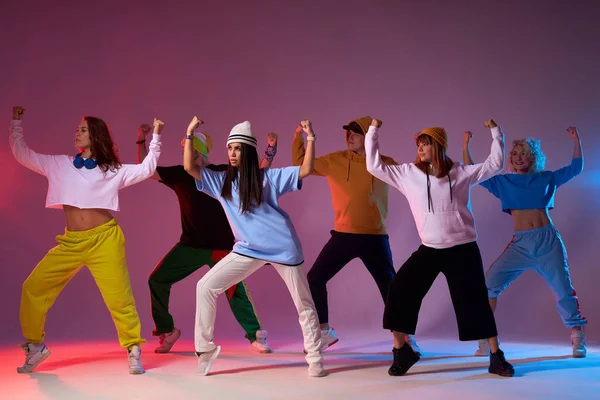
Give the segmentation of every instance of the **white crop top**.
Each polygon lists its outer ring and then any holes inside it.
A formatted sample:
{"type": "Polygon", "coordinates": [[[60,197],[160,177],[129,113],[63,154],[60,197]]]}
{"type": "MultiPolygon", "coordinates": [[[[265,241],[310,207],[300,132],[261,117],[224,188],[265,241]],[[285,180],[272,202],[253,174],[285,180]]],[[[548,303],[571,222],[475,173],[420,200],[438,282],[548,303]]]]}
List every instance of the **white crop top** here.
{"type": "Polygon", "coordinates": [[[46,177],[48,181],[48,189],[46,201],[46,207],[60,209],[67,205],[83,209],[91,209],[95,208],[119,211],[118,191],[123,188],[145,180],[154,174],[160,154],[161,146],[160,135],[154,135],[149,147],[149,152],[141,164],[124,164],[114,172],[109,170],[105,173],[98,167],[91,169],[82,168],[78,170],[73,163],[74,156],[39,154],[28,148],[23,136],[23,130],[20,120],[13,120],[11,124],[9,141],[13,155],[18,162],[28,168],[46,177]]]}

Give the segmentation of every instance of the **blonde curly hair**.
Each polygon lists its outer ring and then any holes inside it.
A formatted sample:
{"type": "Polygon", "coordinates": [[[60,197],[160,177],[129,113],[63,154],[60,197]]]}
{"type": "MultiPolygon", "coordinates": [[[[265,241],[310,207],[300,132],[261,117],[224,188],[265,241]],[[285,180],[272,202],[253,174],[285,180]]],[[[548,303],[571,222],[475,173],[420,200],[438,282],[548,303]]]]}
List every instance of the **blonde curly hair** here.
{"type": "MultiPolygon", "coordinates": [[[[529,173],[535,173],[542,172],[545,168],[546,157],[543,152],[541,148],[541,140],[534,138],[529,137],[523,139],[513,140],[513,148],[511,151],[511,156],[516,146],[521,146],[525,152],[529,151],[532,163],[532,167],[530,168],[529,173]]],[[[510,168],[512,172],[516,172],[516,170],[512,164],[512,155],[509,159],[510,168]]]]}

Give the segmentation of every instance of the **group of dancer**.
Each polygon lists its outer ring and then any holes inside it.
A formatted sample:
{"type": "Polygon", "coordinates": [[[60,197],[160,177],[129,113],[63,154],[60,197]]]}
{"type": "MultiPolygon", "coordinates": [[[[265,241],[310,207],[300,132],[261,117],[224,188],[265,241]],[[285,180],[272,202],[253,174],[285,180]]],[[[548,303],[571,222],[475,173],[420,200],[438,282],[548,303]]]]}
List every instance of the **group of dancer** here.
{"type": "Polygon", "coordinates": [[[379,153],[378,137],[383,123],[366,115],[343,126],[347,148],[315,158],[316,136],[310,121],[302,121],[295,130],[292,150],[294,167],[270,168],[278,148],[278,136],[269,133],[264,157],[259,158],[258,143],[248,120],[233,127],[227,139],[228,165],[213,165],[208,160],[213,138],[198,131],[203,122],[194,116],[182,141],[183,165],[158,167],[164,123],[156,118],[152,126],[142,124],[138,131],[137,165],[121,163],[106,123],[99,118],[84,116],[75,133],[76,155],[43,155],[30,150],[25,142],[22,127],[23,107],[14,107],[9,139],[13,155],[22,165],[48,178],[46,207],[64,209],[66,224],[65,233],[56,237],[58,244],[39,262],[23,285],[20,315],[26,358],[18,373],[30,373],[51,354],[44,343],[46,314],[64,287],[84,265],[88,267],[114,320],[121,346],[128,351],[129,373],[144,374],[141,358],[141,329],[127,269],[123,233],[110,212],[119,210],[118,190],[152,177],[175,191],[180,203],[182,231],[180,240],[158,264],[149,277],[154,334],[159,338],[155,353],[168,353],[181,334],[168,310],[171,287],[206,264],[210,269],[196,285],[195,345],[199,375],[207,375],[222,349],[214,341],[217,296],[225,292],[234,315],[256,352],[271,353],[266,331],[260,323],[243,279],[269,263],[283,279],[296,306],[303,335],[309,377],[326,376],[321,352],[339,341],[329,321],[327,283],[350,261],[359,257],[376,282],[384,302],[383,328],[393,332],[393,361],[388,373],[394,376],[404,375],[420,358],[421,351],[414,337],[422,301],[440,272],[445,275],[456,315],[460,341],[480,341],[476,355],[490,357],[489,373],[510,377],[515,371],[500,348],[494,315],[498,295],[525,270],[533,267],[546,279],[556,295],[559,314],[570,329],[574,357],[586,357],[585,320],[581,313],[570,277],[565,247],[550,217],[557,188],[583,171],[583,158],[577,128],[566,129],[575,143],[572,164],[553,172],[544,170],[545,159],[538,140],[530,138],[514,141],[509,160],[511,173],[499,174],[505,165],[504,133],[492,119],[485,122],[492,135],[491,153],[483,163],[473,163],[469,149],[471,132],[464,132],[463,163],[454,162],[447,154],[448,136],[442,127],[425,128],[414,136],[417,152],[415,162],[400,164],[379,153]],[[302,180],[312,174],[328,178],[336,220],[330,238],[306,275],[302,247],[290,216],[278,205],[279,196],[302,189],[302,180]],[[515,233],[512,242],[484,275],[470,199],[470,188],[480,184],[501,200],[502,210],[513,216],[515,233]],[[389,186],[399,190],[407,199],[422,243],[396,273],[385,225],[389,186]],[[151,130],[153,135],[147,151],[146,142],[151,130]]]}

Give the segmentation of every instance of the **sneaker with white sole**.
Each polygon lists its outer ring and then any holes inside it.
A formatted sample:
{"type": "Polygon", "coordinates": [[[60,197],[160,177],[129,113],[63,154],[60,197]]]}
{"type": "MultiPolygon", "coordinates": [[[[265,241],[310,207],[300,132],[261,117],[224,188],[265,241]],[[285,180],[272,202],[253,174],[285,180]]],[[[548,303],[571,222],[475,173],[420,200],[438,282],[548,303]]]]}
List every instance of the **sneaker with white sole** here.
{"type": "Polygon", "coordinates": [[[416,340],[413,335],[406,334],[405,337],[405,341],[412,349],[418,356],[422,356],[422,352],[416,341],[416,340]]]}
{"type": "Polygon", "coordinates": [[[587,354],[586,339],[585,333],[583,329],[577,330],[571,332],[571,340],[573,351],[573,358],[585,358],[587,354]]]}
{"type": "Polygon", "coordinates": [[[490,355],[490,348],[487,339],[481,339],[479,340],[478,341],[478,348],[475,353],[475,356],[483,357],[486,356],[486,357],[490,355]]]}
{"type": "Polygon", "coordinates": [[[220,353],[221,349],[221,346],[216,346],[215,349],[208,352],[200,353],[196,352],[198,359],[198,374],[202,376],[206,376],[209,372],[212,365],[220,353]]]}
{"type": "Polygon", "coordinates": [[[129,374],[135,375],[144,374],[145,371],[142,365],[141,358],[141,349],[138,345],[134,345],[129,351],[128,354],[129,370],[129,374]]]}
{"type": "Polygon", "coordinates": [[[171,349],[175,343],[181,336],[181,331],[175,327],[172,332],[165,334],[159,335],[159,346],[155,348],[154,353],[168,353],[171,349]]]}
{"type": "Polygon", "coordinates": [[[323,331],[321,331],[321,346],[320,351],[322,351],[335,344],[339,341],[339,339],[336,334],[332,327],[328,329],[323,331]]]}
{"type": "Polygon", "coordinates": [[[271,347],[269,345],[266,341],[267,335],[267,331],[265,330],[260,330],[256,332],[256,340],[252,342],[251,346],[252,350],[261,353],[271,353],[272,351],[271,347]]]}
{"type": "Polygon", "coordinates": [[[31,343],[24,343],[19,346],[26,352],[26,357],[24,365],[16,368],[18,373],[30,373],[50,355],[50,350],[46,347],[44,343],[35,344],[31,343]]]}
{"type": "MultiPolygon", "coordinates": [[[[321,346],[319,350],[321,352],[328,348],[329,347],[335,344],[339,341],[339,339],[332,328],[328,328],[327,330],[321,330],[321,346]]],[[[305,349],[302,351],[306,354],[307,354],[307,350],[305,349]]]]}
{"type": "Polygon", "coordinates": [[[309,362],[308,373],[309,377],[323,377],[327,375],[323,367],[323,366],[322,362],[311,362],[310,364],[309,362]]]}

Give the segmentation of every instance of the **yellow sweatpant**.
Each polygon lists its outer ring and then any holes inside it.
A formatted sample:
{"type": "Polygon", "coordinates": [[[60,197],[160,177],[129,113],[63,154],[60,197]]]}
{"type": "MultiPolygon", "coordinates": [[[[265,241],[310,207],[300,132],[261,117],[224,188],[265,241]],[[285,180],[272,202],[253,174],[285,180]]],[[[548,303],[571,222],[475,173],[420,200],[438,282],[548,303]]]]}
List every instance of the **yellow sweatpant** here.
{"type": "Polygon", "coordinates": [[[120,343],[123,348],[129,349],[134,345],[139,345],[145,342],[141,337],[140,321],[135,304],[126,263],[124,234],[114,219],[102,225],[89,230],[73,232],[65,229],[65,234],[56,236],[58,245],[49,251],[45,257],[41,260],[23,284],[20,312],[20,318],[23,335],[29,343],[41,343],[45,336],[44,327],[47,313],[64,287],[84,265],[88,267],[99,288],[105,303],[110,312],[117,330],[120,343]]]}

